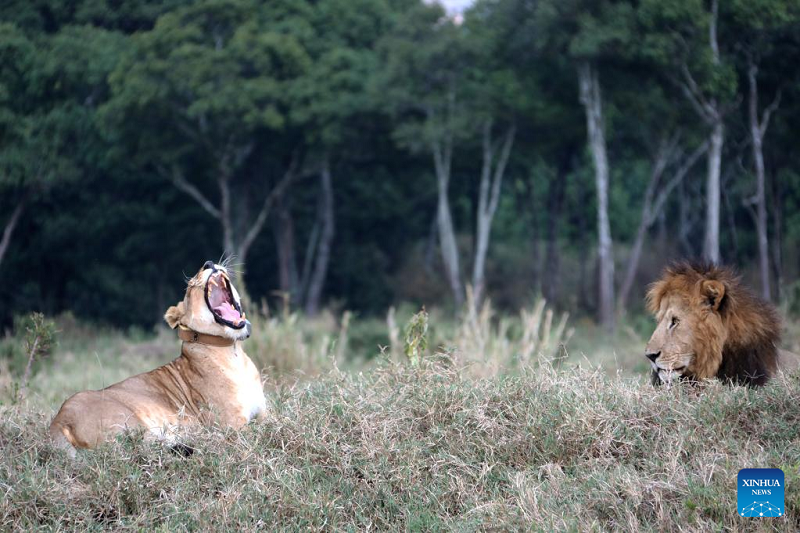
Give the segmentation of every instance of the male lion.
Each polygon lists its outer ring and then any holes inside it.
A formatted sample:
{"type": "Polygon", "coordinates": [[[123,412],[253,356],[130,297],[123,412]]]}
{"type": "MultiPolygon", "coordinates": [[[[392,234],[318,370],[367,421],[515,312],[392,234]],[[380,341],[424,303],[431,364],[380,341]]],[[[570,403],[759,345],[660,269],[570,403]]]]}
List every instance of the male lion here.
{"type": "Polygon", "coordinates": [[[55,444],[68,449],[73,456],[76,448],[93,448],[110,436],[133,427],[143,427],[153,436],[170,442],[175,439],[171,431],[175,426],[215,421],[223,425],[239,427],[267,410],[260,373],[241,347],[241,341],[250,337],[251,326],[242,310],[239,296],[230,279],[226,268],[208,261],[188,283],[184,300],[168,309],[164,317],[170,328],[177,329],[182,342],[181,355],[173,361],[152,371],[134,376],[101,390],[80,392],[67,399],[51,423],[50,434],[55,444]]]}
{"type": "Polygon", "coordinates": [[[725,382],[755,386],[763,385],[774,376],[779,366],[779,349],[781,322],[774,306],[754,295],[730,269],[704,264],[678,263],[667,268],[661,278],[650,286],[647,296],[648,309],[656,316],[658,324],[647,345],[645,354],[652,364],[652,380],[654,384],[667,383],[680,378],[698,380],[716,377],[725,382]]]}

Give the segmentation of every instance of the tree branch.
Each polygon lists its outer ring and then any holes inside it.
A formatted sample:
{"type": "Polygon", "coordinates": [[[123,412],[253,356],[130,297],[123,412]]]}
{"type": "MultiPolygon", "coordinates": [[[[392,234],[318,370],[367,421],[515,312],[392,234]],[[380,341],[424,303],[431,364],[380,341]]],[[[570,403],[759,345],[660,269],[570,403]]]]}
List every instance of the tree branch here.
{"type": "Polygon", "coordinates": [[[720,54],[717,36],[718,12],[718,0],[712,0],[712,7],[711,18],[709,26],[709,42],[712,52],[712,57],[715,65],[720,64],[720,54]]]}
{"type": "Polygon", "coordinates": [[[158,169],[159,173],[171,180],[178,189],[186,193],[197,201],[203,209],[216,219],[220,219],[221,215],[219,209],[212,204],[202,193],[199,189],[187,181],[177,167],[173,167],[172,172],[169,172],[159,164],[158,169]]]}
{"type": "Polygon", "coordinates": [[[695,110],[702,119],[711,125],[717,119],[717,110],[710,103],[706,101],[687,66],[684,62],[681,67],[681,72],[684,78],[683,82],[675,80],[678,85],[695,110]]]}
{"type": "Polygon", "coordinates": [[[706,153],[709,147],[709,140],[706,140],[687,158],[672,178],[659,193],[653,205],[648,222],[648,227],[654,223],[664,204],[674,188],[682,181],[691,168],[695,165],[702,155],[706,153]]]}
{"type": "Polygon", "coordinates": [[[489,213],[493,218],[498,206],[501,186],[507,164],[514,141],[516,132],[516,125],[512,124],[508,129],[505,136],[497,165],[495,171],[492,187],[491,199],[489,206],[489,213]]]}
{"type": "Polygon", "coordinates": [[[299,155],[295,152],[288,168],[281,179],[266,197],[259,213],[241,243],[241,249],[247,251],[261,231],[274,202],[288,187],[297,175],[297,170],[299,163],[299,155]]]}
{"type": "Polygon", "coordinates": [[[775,97],[771,103],[762,113],[762,118],[760,126],[759,124],[759,129],[761,137],[763,138],[765,134],[769,124],[771,116],[778,108],[780,104],[782,95],[782,89],[779,88],[776,93],[775,97]]]}
{"type": "Polygon", "coordinates": [[[11,237],[27,204],[28,197],[26,194],[17,204],[8,221],[7,222],[0,240],[0,264],[1,264],[10,244],[11,237]]]}

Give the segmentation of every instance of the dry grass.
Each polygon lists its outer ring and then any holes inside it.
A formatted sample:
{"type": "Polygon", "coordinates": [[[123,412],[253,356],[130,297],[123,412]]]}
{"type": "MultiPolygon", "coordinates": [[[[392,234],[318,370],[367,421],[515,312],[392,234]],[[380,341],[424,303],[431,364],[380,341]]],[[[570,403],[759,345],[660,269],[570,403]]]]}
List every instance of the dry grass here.
{"type": "MultiPolygon", "coordinates": [[[[65,395],[47,390],[52,379],[60,391],[69,377],[95,371],[70,347],[64,347],[31,383],[31,394],[24,403],[0,405],[0,530],[60,529],[219,530],[472,530],[657,530],[661,531],[752,530],[800,530],[800,378],[783,379],[757,391],[711,383],[696,387],[652,388],[642,374],[633,378],[589,365],[551,365],[550,349],[524,361],[520,356],[536,335],[543,341],[545,318],[533,320],[533,312],[508,323],[479,317],[471,333],[463,323],[437,329],[437,338],[461,340],[461,346],[443,353],[428,353],[416,367],[384,356],[361,372],[337,370],[339,338],[349,321],[325,321],[312,325],[284,316],[260,323],[261,333],[246,350],[256,358],[266,351],[284,349],[290,380],[268,374],[268,416],[239,432],[210,427],[183,437],[197,451],[186,459],[133,433],[73,461],[51,449],[44,437],[49,419],[65,395]],[[779,519],[747,519],[736,515],[736,473],[743,467],[781,467],[786,475],[786,516],[779,519]],[[312,379],[298,381],[288,367],[305,363],[312,379]],[[475,367],[495,360],[505,371],[477,373],[475,367]],[[486,353],[463,353],[483,345],[486,353]]],[[[129,368],[131,361],[112,359],[126,345],[133,354],[140,343],[99,338],[92,350],[113,376],[129,368]]],[[[175,339],[167,336],[148,341],[173,351],[175,339]]],[[[141,364],[153,367],[160,355],[141,364]]]]}
{"type": "Polygon", "coordinates": [[[187,459],[131,434],[71,463],[42,440],[49,417],[40,412],[8,407],[1,413],[0,442],[4,452],[0,465],[0,529],[64,528],[253,529],[270,528],[326,530],[534,529],[543,530],[754,530],[765,527],[788,531],[800,529],[800,493],[796,488],[800,458],[800,408],[796,399],[800,382],[795,379],[756,391],[710,384],[698,388],[653,389],[642,382],[610,378],[597,371],[540,369],[514,377],[472,380],[445,359],[413,367],[391,364],[355,377],[335,372],[307,384],[297,384],[272,394],[269,417],[240,432],[209,429],[186,437],[197,452],[187,459]],[[787,517],[765,521],[736,516],[736,474],[741,467],[782,467],[787,475],[787,517]]]}
{"type": "Polygon", "coordinates": [[[454,358],[459,365],[469,368],[474,377],[496,376],[517,368],[527,368],[540,363],[562,362],[568,356],[565,347],[575,331],[571,328],[567,329],[568,314],[564,313],[554,320],[554,312],[547,307],[545,299],[539,299],[532,309],[522,309],[518,317],[501,317],[495,321],[495,313],[488,299],[477,311],[473,303],[472,291],[468,291],[467,313],[463,316],[453,337],[446,344],[453,352],[454,358]]]}
{"type": "Polygon", "coordinates": [[[313,320],[304,319],[299,313],[286,310],[278,315],[273,314],[266,306],[262,306],[261,312],[250,314],[253,328],[253,334],[243,347],[259,369],[274,378],[297,377],[311,378],[332,368],[336,357],[346,349],[349,320],[347,313],[339,326],[333,316],[326,312],[313,320]]]}

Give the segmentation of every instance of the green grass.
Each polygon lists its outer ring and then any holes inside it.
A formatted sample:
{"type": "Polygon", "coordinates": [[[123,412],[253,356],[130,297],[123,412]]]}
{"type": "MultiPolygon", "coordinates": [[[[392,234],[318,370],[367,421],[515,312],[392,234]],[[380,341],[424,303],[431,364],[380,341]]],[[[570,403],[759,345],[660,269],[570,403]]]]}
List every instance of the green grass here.
{"type": "MultiPolygon", "coordinates": [[[[367,366],[339,371],[336,345],[325,358],[331,368],[317,368],[312,379],[268,377],[268,416],[238,432],[217,428],[199,429],[183,437],[197,451],[186,459],[134,432],[93,452],[81,452],[75,461],[52,449],[44,437],[50,418],[65,397],[79,388],[98,386],[154,366],[177,353],[177,343],[169,333],[144,341],[107,332],[63,342],[35,377],[26,400],[0,405],[0,530],[60,529],[223,530],[483,530],[655,530],[664,531],[753,530],[800,530],[800,377],[782,378],[757,391],[710,382],[694,387],[652,388],[638,371],[609,369],[617,351],[633,350],[633,339],[613,338],[599,368],[588,359],[592,341],[581,339],[580,329],[575,341],[586,346],[579,365],[569,363],[556,368],[541,359],[529,367],[487,376],[475,370],[475,353],[462,365],[464,345],[447,355],[428,355],[418,367],[380,357],[367,366]],[[786,475],[786,517],[775,519],[740,518],[736,513],[736,474],[743,467],[781,467],[786,475]]],[[[302,320],[287,333],[278,322],[264,329],[282,337],[250,348],[283,346],[288,357],[304,357],[291,346],[318,347],[320,324],[306,331],[302,320]]],[[[502,353],[514,351],[495,338],[488,343],[502,353]]],[[[330,325],[327,335],[342,330],[342,323],[330,325]]],[[[516,346],[511,332],[507,345],[516,346]]]]}

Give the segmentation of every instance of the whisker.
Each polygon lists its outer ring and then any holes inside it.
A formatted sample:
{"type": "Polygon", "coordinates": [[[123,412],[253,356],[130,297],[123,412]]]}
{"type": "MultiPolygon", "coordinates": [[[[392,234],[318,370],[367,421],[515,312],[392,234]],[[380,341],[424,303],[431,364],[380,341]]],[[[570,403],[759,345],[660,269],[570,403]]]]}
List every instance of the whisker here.
{"type": "Polygon", "coordinates": [[[224,267],[228,268],[232,266],[241,266],[241,263],[233,263],[237,258],[235,254],[231,253],[227,254],[223,252],[222,257],[221,255],[219,264],[224,267]]]}

